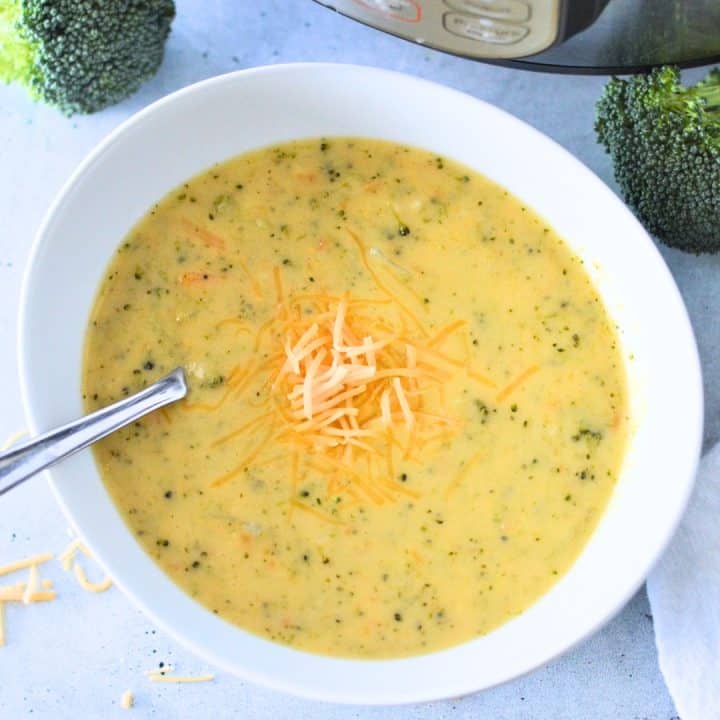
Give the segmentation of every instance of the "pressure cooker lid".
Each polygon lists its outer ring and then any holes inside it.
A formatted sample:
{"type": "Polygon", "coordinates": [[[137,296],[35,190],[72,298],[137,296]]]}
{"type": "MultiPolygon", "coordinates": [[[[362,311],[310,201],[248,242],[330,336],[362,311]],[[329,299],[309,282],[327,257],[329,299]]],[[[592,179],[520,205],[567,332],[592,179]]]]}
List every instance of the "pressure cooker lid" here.
{"type": "Polygon", "coordinates": [[[707,63],[720,58],[720,0],[318,0],[316,1],[375,28],[442,51],[473,59],[541,70],[589,73],[630,72],[664,64],[690,65],[707,63]]]}
{"type": "Polygon", "coordinates": [[[630,72],[666,64],[685,66],[705,64],[720,60],[720,2],[716,0],[611,0],[596,20],[584,30],[543,52],[513,61],[508,64],[531,69],[563,71],[568,72],[617,73],[630,72]]]}

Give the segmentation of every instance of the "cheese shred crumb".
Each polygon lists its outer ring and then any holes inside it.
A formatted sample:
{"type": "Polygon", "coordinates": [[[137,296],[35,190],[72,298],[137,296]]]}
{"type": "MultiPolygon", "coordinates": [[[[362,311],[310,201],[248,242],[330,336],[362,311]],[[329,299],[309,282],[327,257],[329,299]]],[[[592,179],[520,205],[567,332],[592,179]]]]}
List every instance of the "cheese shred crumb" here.
{"type": "Polygon", "coordinates": [[[17,442],[28,434],[26,430],[21,430],[12,434],[0,447],[0,452],[7,450],[17,443],[17,442]]]}
{"type": "Polygon", "coordinates": [[[73,572],[76,579],[82,588],[88,592],[99,593],[107,591],[112,585],[112,579],[108,576],[98,582],[92,582],[88,579],[82,566],[76,561],[73,564],[73,572]]]}
{"type": "Polygon", "coordinates": [[[133,694],[130,690],[126,690],[121,696],[120,705],[122,709],[131,709],[134,704],[134,698],[133,694]]]}
{"type": "Polygon", "coordinates": [[[17,584],[0,587],[0,601],[11,602],[20,602],[22,601],[26,585],[25,583],[15,583],[17,584]]]}
{"type": "Polygon", "coordinates": [[[39,583],[39,576],[37,566],[34,564],[30,566],[29,577],[28,581],[22,596],[22,602],[25,604],[29,604],[33,595],[37,592],[39,583]]]}

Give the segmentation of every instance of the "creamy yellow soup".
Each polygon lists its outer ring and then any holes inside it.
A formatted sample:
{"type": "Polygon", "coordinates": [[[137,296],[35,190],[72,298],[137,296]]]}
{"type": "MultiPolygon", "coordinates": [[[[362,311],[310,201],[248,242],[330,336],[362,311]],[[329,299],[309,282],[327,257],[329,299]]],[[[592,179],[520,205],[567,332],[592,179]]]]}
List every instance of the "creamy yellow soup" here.
{"type": "Polygon", "coordinates": [[[283,144],[222,162],[169,193],[129,232],[106,271],[88,327],[82,386],[88,411],[133,393],[179,365],[185,368],[191,389],[187,399],[119,431],[95,447],[95,457],[108,490],[138,542],[182,589],[215,614],[260,636],[301,649],[336,656],[382,658],[427,653],[483,635],[527,609],[569,569],[599,520],[620,470],[628,424],[624,365],[614,327],[582,263],[548,225],[503,188],[452,160],[398,144],[358,138],[329,138],[283,144]]]}

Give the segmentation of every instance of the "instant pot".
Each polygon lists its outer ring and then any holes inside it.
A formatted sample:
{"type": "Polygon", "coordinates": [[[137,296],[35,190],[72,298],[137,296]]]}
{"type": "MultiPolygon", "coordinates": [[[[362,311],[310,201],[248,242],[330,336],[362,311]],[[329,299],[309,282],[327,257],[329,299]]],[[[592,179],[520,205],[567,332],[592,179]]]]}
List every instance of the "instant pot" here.
{"type": "Polygon", "coordinates": [[[367,25],[416,43],[468,58],[535,70],[584,73],[626,73],[642,71],[661,64],[688,66],[705,64],[720,60],[720,0],[315,0],[321,4],[367,25]]]}

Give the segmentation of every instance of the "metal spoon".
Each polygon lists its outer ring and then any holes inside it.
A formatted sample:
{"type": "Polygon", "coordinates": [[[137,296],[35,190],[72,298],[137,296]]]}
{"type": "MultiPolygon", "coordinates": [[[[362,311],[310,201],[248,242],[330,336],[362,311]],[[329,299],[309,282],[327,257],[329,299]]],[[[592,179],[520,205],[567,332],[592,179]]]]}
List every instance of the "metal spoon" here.
{"type": "Polygon", "coordinates": [[[182,368],[177,368],[170,373],[141,391],[122,400],[14,447],[0,455],[0,495],[4,494],[30,477],[88,446],[118,429],[159,408],[183,398],[187,393],[187,386],[182,368]]]}

